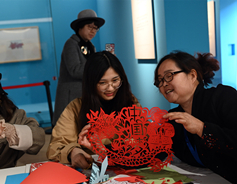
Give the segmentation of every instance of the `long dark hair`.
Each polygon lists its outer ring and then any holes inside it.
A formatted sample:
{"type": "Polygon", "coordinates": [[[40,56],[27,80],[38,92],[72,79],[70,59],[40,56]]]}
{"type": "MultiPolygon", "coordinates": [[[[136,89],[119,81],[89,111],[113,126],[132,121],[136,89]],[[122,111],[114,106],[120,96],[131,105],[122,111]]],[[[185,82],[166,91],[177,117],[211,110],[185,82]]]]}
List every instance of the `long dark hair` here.
{"type": "Polygon", "coordinates": [[[158,80],[158,70],[160,66],[165,60],[170,59],[174,61],[178,67],[186,73],[190,73],[192,69],[195,69],[197,73],[197,79],[199,82],[205,86],[207,86],[212,83],[212,80],[215,74],[214,71],[218,71],[220,67],[219,66],[219,62],[213,57],[211,53],[202,53],[204,54],[198,53],[197,52],[196,57],[189,54],[185,52],[179,51],[174,51],[167,55],[162,58],[159,62],[155,70],[154,77],[154,81],[158,80]]]}
{"type": "Polygon", "coordinates": [[[0,115],[4,118],[6,122],[9,122],[12,118],[14,113],[17,108],[17,106],[6,96],[8,95],[0,95],[0,115]]]}
{"type": "Polygon", "coordinates": [[[131,92],[130,85],[122,65],[116,56],[107,51],[101,51],[103,52],[98,52],[91,55],[88,59],[85,65],[83,76],[82,85],[82,96],[81,98],[82,102],[81,109],[79,115],[79,120],[78,127],[83,128],[81,127],[85,126],[88,120],[85,115],[90,112],[90,110],[94,111],[99,111],[102,106],[101,100],[97,92],[97,85],[100,80],[103,76],[106,71],[107,71],[111,66],[120,77],[122,81],[122,85],[118,90],[116,95],[112,101],[113,101],[111,112],[115,111],[116,112],[120,111],[123,107],[127,107],[132,106],[133,102],[133,96],[131,92]]]}

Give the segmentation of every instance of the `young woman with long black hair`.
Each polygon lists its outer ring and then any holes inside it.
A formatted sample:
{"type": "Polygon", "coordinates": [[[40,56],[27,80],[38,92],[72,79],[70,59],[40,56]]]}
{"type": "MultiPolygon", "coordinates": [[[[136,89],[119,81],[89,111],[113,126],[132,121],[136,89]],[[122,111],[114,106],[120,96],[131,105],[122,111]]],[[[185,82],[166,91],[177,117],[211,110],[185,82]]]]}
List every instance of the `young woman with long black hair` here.
{"type": "MultiPolygon", "coordinates": [[[[87,60],[84,71],[82,85],[82,97],[74,100],[68,105],[61,115],[57,123],[52,132],[52,138],[47,153],[48,159],[58,161],[62,163],[71,163],[74,167],[87,168],[90,166],[92,159],[91,154],[94,154],[88,149],[81,146],[78,142],[78,137],[88,120],[85,114],[90,113],[90,110],[99,112],[101,107],[106,114],[114,112],[119,112],[124,107],[130,107],[134,104],[141,106],[138,101],[132,93],[130,87],[128,80],[122,65],[116,56],[106,51],[102,52],[98,52],[94,54],[87,60]]],[[[108,141],[103,144],[110,144],[110,142],[108,141]]]]}

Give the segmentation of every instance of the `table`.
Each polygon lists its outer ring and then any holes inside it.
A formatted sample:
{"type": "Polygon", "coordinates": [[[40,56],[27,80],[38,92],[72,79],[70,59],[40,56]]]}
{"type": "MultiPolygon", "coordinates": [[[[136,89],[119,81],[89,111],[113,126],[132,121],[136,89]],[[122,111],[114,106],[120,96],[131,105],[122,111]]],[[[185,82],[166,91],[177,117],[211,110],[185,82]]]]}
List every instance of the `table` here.
{"type": "MultiPolygon", "coordinates": [[[[182,162],[176,158],[174,158],[174,160],[171,165],[168,166],[172,169],[173,169],[181,174],[185,175],[190,178],[194,180],[193,184],[230,184],[230,182],[229,182],[220,176],[212,172],[211,170],[207,169],[194,167],[182,162]]],[[[11,167],[13,168],[1,169],[0,172],[0,184],[5,184],[6,177],[9,175],[11,175],[23,173],[28,173],[30,169],[30,164],[25,165],[27,166],[11,167]]]]}
{"type": "Polygon", "coordinates": [[[185,175],[190,178],[194,180],[193,184],[231,184],[231,183],[222,177],[216,174],[209,169],[205,168],[200,168],[192,166],[189,165],[181,161],[176,157],[174,157],[173,160],[174,160],[171,165],[172,166],[168,166],[181,174],[185,175]],[[187,172],[188,170],[188,174],[187,172]]]}
{"type": "Polygon", "coordinates": [[[22,166],[9,168],[5,169],[0,169],[0,184],[5,184],[6,177],[9,175],[19,174],[21,173],[25,173],[29,172],[29,166],[30,164],[25,165],[27,166],[22,166]]]}

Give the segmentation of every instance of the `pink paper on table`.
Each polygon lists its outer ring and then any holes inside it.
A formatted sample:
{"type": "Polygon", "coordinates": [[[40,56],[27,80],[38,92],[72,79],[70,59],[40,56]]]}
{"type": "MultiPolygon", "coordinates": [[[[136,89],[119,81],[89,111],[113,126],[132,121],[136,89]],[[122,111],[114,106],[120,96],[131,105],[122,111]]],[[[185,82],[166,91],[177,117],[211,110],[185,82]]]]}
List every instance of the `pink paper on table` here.
{"type": "Polygon", "coordinates": [[[87,181],[86,176],[83,174],[74,169],[59,163],[52,162],[48,162],[46,163],[45,163],[33,172],[24,180],[23,180],[21,184],[33,184],[31,183],[38,184],[72,184],[81,183],[87,181]]]}

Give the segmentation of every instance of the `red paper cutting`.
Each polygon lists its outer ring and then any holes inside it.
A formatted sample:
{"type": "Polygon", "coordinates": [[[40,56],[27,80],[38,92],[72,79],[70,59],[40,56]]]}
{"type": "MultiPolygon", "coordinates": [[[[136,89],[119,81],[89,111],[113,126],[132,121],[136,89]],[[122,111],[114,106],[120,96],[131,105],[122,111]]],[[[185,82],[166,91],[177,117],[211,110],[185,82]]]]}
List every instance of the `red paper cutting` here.
{"type": "Polygon", "coordinates": [[[168,112],[166,110],[162,110],[157,107],[153,107],[151,110],[134,105],[131,107],[124,107],[116,116],[115,111],[109,115],[103,112],[102,108],[100,112],[92,112],[87,114],[88,122],[91,126],[87,136],[95,153],[99,155],[99,160],[102,161],[108,155],[108,163],[111,167],[116,164],[135,167],[136,166],[148,165],[154,172],[158,172],[165,166],[172,161],[173,152],[171,151],[172,145],[172,138],[175,134],[173,126],[167,120],[161,117],[168,112]],[[164,151],[168,155],[165,161],[162,162],[156,155],[164,151]],[[112,141],[111,145],[111,149],[106,148],[101,141],[104,139],[109,139],[112,141]]]}

